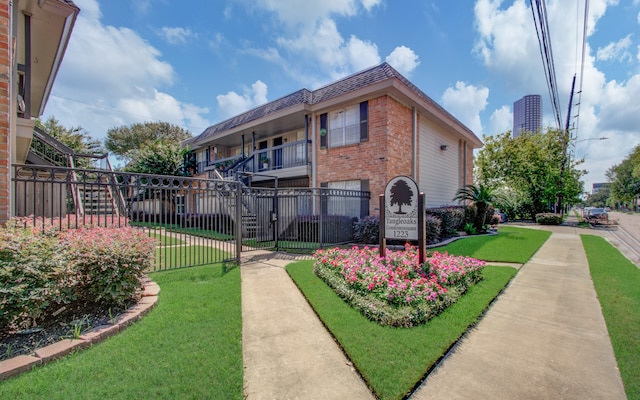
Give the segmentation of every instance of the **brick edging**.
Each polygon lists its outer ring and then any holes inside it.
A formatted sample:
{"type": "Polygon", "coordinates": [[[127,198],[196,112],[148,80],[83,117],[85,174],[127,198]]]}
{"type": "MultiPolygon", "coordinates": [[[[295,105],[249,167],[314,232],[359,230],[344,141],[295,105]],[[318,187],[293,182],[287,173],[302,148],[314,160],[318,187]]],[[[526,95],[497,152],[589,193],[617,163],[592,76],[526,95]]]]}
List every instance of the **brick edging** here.
{"type": "Polygon", "coordinates": [[[128,309],[126,313],[119,317],[117,323],[112,325],[104,325],[93,328],[82,335],[77,339],[64,339],[50,345],[37,349],[30,355],[21,355],[0,362],[0,381],[4,380],[28,371],[36,366],[45,364],[65,356],[72,352],[87,348],[108,338],[127,328],[131,324],[139,320],[151,310],[157,303],[160,287],[154,282],[145,277],[141,298],[136,305],[128,309]]]}

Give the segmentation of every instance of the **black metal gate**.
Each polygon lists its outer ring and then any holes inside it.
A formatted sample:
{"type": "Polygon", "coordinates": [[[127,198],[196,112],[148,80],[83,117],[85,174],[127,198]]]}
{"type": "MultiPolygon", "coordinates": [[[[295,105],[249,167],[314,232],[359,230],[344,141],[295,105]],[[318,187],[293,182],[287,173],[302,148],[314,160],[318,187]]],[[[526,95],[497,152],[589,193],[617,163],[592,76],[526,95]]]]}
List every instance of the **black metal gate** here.
{"type": "Polygon", "coordinates": [[[305,252],[310,252],[323,247],[353,242],[353,225],[359,218],[368,215],[370,193],[361,191],[315,188],[276,189],[270,188],[253,188],[244,190],[242,198],[242,217],[243,221],[242,240],[242,252],[257,249],[286,250],[305,252]]]}

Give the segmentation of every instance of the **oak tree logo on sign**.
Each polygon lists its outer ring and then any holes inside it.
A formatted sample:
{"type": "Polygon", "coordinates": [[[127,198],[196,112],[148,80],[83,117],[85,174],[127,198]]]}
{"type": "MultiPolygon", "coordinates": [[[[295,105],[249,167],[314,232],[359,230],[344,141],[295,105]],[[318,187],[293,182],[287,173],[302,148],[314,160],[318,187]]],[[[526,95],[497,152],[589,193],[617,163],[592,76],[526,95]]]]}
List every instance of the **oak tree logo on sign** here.
{"type": "Polygon", "coordinates": [[[393,185],[390,190],[391,196],[390,205],[392,206],[396,204],[398,205],[398,209],[397,214],[406,214],[406,212],[402,212],[402,205],[411,205],[414,194],[413,192],[405,180],[397,180],[393,185]]]}
{"type": "Polygon", "coordinates": [[[419,193],[417,185],[414,180],[406,176],[398,176],[388,181],[385,191],[385,238],[389,239],[418,240],[418,197],[419,193]]]}

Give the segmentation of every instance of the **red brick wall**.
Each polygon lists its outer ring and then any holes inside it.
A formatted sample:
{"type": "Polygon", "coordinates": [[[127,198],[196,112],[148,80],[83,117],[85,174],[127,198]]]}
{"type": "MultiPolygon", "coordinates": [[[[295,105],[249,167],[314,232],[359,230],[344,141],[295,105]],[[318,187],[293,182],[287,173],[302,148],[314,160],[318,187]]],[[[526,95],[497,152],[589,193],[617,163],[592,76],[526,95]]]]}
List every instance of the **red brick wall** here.
{"type": "Polygon", "coordinates": [[[0,3],[0,224],[6,222],[10,215],[10,117],[10,98],[11,54],[11,24],[9,0],[1,0],[0,3]]]}
{"type": "MultiPolygon", "coordinates": [[[[404,175],[411,176],[412,168],[412,110],[387,95],[369,100],[369,140],[351,145],[333,148],[320,149],[319,140],[314,141],[318,147],[317,160],[317,173],[318,183],[352,180],[369,180],[369,188],[371,193],[370,214],[378,215],[379,202],[378,197],[383,192],[387,182],[396,175],[404,175]]],[[[317,115],[316,126],[320,127],[320,119],[317,115]]]]}

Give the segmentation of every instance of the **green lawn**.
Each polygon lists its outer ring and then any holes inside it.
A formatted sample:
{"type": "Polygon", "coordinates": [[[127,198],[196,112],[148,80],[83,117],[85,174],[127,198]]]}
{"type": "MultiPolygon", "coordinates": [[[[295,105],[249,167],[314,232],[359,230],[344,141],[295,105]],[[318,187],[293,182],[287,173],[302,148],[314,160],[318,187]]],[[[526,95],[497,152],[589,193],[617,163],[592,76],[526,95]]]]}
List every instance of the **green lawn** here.
{"type": "Polygon", "coordinates": [[[499,227],[499,235],[491,235],[475,236],[457,240],[445,246],[430,248],[429,251],[448,252],[449,254],[469,256],[487,261],[506,262],[518,263],[522,264],[528,261],[532,256],[550,236],[551,232],[543,230],[530,229],[507,226],[499,227]]]}
{"type": "MultiPolygon", "coordinates": [[[[302,261],[286,267],[288,272],[359,371],[380,399],[400,399],[410,393],[414,387],[470,326],[476,322],[490,303],[516,274],[517,270],[506,267],[484,267],[483,280],[473,287],[456,303],[441,314],[423,325],[408,329],[384,327],[370,321],[345,303],[320,279],[312,273],[313,261],[302,261]]],[[[440,248],[431,249],[493,261],[523,263],[529,260],[552,233],[546,231],[511,227],[501,227],[499,235],[467,237],[440,248]]]]}
{"type": "Polygon", "coordinates": [[[131,226],[148,228],[153,231],[162,228],[169,232],[179,233],[211,239],[226,241],[236,239],[233,235],[218,232],[218,231],[199,228],[195,228],[183,227],[177,224],[158,223],[148,222],[131,222],[131,226]]]}
{"type": "Polygon", "coordinates": [[[286,269],[367,382],[380,399],[400,399],[407,395],[427,372],[449,348],[479,317],[483,311],[515,274],[517,270],[507,267],[486,267],[483,273],[484,279],[468,291],[461,299],[443,313],[423,325],[409,329],[385,327],[369,320],[344,302],[319,278],[312,271],[313,261],[303,261],[288,265],[286,269]]]}
{"type": "Polygon", "coordinates": [[[227,253],[214,247],[198,245],[190,246],[178,246],[174,247],[168,246],[158,248],[156,253],[160,263],[155,266],[155,271],[166,269],[178,268],[184,266],[202,265],[205,264],[222,262],[229,257],[227,253]]]}
{"type": "Polygon", "coordinates": [[[220,264],[152,274],[152,278],[162,287],[157,307],[144,318],[121,333],[93,347],[4,382],[0,382],[0,399],[171,399],[243,399],[242,329],[240,289],[240,273],[238,267],[226,273],[220,264]]]}
{"type": "Polygon", "coordinates": [[[640,399],[640,269],[623,256],[618,250],[601,237],[588,235],[581,235],[582,240],[588,259],[591,274],[600,303],[627,395],[629,399],[640,399]]]}
{"type": "Polygon", "coordinates": [[[160,246],[181,245],[185,243],[183,240],[162,234],[158,232],[152,231],[149,232],[149,237],[157,239],[160,246]]]}

